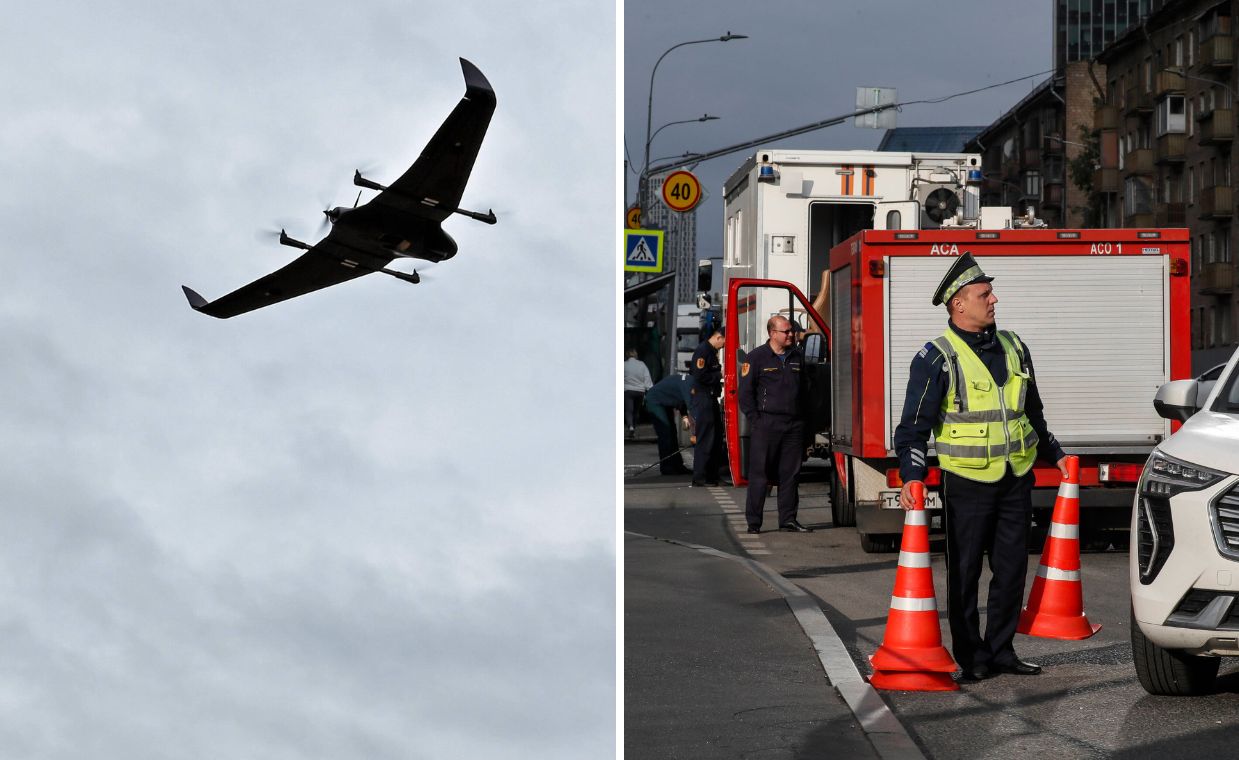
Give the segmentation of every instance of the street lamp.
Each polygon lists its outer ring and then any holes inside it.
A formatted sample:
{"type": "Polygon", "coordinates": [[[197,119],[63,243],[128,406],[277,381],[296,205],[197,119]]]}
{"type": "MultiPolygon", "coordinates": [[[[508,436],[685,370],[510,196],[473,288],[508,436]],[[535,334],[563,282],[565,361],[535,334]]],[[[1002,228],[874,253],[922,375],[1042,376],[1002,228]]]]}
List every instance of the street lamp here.
{"type": "Polygon", "coordinates": [[[639,204],[643,209],[646,205],[647,182],[646,177],[649,166],[652,121],[652,104],[654,80],[658,67],[666,56],[675,49],[689,45],[713,42],[726,42],[737,39],[746,39],[748,35],[732,34],[729,30],[725,35],[715,38],[687,41],[676,44],[664,51],[657,60],[652,70],[647,101],[647,126],[645,139],[642,169],[639,179],[639,204]]]}
{"type": "Polygon", "coordinates": [[[1175,74],[1185,79],[1197,81],[1212,85],[1216,85],[1221,87],[1227,91],[1233,104],[1235,99],[1233,91],[1227,83],[1220,81],[1187,74],[1174,68],[1166,67],[1161,70],[1162,72],[1175,74]]]}
{"type": "MultiPolygon", "coordinates": [[[[698,122],[703,122],[720,119],[721,117],[705,114],[703,116],[693,119],[673,121],[663,125],[653,132],[649,139],[649,143],[652,145],[653,139],[664,129],[670,126],[698,122]]],[[[648,163],[645,168],[648,170],[648,163]]]]}

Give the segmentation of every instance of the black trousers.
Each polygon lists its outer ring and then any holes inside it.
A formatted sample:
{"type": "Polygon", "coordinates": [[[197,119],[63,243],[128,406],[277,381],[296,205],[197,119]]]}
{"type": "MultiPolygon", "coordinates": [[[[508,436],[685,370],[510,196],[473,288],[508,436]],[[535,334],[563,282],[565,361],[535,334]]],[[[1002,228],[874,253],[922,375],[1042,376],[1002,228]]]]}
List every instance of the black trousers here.
{"type": "Polygon", "coordinates": [[[801,467],[804,444],[804,424],[799,418],[782,415],[760,414],[751,427],[748,463],[748,489],[746,495],[746,519],[750,527],[761,527],[768,486],[771,480],[779,486],[777,498],[779,525],[784,525],[796,519],[798,511],[798,477],[801,467]]]}
{"type": "Polygon", "coordinates": [[[720,470],[724,463],[721,416],[716,398],[709,394],[694,389],[690,413],[694,421],[696,440],[694,452],[693,481],[714,482],[718,480],[720,470]]]}
{"type": "Polygon", "coordinates": [[[675,475],[687,472],[680,454],[677,440],[673,413],[671,409],[655,404],[646,403],[645,406],[656,433],[660,466],[660,473],[666,475],[675,475]]]}
{"type": "Polygon", "coordinates": [[[1032,471],[1017,478],[1008,467],[1004,477],[996,483],[977,482],[944,471],[942,491],[945,503],[945,525],[947,537],[948,607],[953,653],[958,664],[966,670],[976,664],[1007,665],[1016,660],[1013,642],[1023,601],[1028,557],[1027,541],[1031,517],[1031,496],[1034,479],[1032,471]],[[982,637],[979,627],[978,588],[983,558],[987,554],[992,575],[988,593],[986,630],[982,637]]]}

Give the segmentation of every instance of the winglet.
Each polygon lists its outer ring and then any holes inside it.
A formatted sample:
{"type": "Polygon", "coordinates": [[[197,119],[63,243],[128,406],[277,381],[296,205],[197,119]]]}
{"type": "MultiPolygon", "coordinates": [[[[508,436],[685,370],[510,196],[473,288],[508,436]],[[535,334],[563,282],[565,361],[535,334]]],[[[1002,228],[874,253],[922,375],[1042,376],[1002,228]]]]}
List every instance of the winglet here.
{"type": "Polygon", "coordinates": [[[209,302],[199,294],[187,286],[181,286],[192,308],[200,312],[209,302]]]}
{"type": "Polygon", "coordinates": [[[478,68],[467,59],[459,58],[467,88],[466,97],[472,100],[484,100],[495,104],[496,98],[493,89],[489,82],[478,68]]]}
{"type": "Polygon", "coordinates": [[[218,318],[226,318],[207,309],[210,303],[197,292],[186,286],[182,286],[184,292],[188,300],[191,307],[196,311],[218,318]]]}

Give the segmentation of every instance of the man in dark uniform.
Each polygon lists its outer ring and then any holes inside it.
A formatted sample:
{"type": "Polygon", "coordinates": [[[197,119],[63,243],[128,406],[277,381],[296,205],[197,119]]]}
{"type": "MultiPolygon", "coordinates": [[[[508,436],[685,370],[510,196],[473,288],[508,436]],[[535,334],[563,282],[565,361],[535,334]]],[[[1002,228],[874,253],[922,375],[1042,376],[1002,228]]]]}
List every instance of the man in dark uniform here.
{"type": "Polygon", "coordinates": [[[933,296],[933,305],[944,304],[950,316],[944,335],[926,344],[912,360],[902,417],[893,439],[904,483],[899,500],[904,509],[912,508],[911,482],[923,481],[927,473],[928,440],[932,431],[942,476],[947,538],[948,606],[953,653],[965,680],[981,680],[1000,673],[1037,675],[1041,667],[1019,660],[1012,646],[1024,593],[1034,460],[1056,462],[1065,475],[1064,452],[1047,427],[1028,348],[1013,332],[996,330],[992,277],[986,276],[969,252],[955,260],[933,296]],[[985,636],[979,629],[978,584],[984,555],[988,553],[992,576],[988,597],[985,636]]]}
{"type": "Polygon", "coordinates": [[[652,386],[644,395],[644,404],[655,430],[657,438],[660,472],[664,475],[680,475],[687,474],[691,471],[685,466],[679,452],[675,428],[674,411],[686,412],[691,403],[692,380],[685,375],[676,373],[668,376],[652,386]]]}
{"type": "Polygon", "coordinates": [[[696,444],[694,449],[693,486],[719,485],[719,471],[724,463],[721,417],[717,400],[721,391],[722,371],[717,354],[724,344],[724,334],[722,328],[715,328],[696,349],[690,362],[690,375],[693,381],[691,415],[695,426],[696,444]]]}
{"type": "Polygon", "coordinates": [[[802,417],[806,376],[803,353],[795,343],[795,330],[787,318],[775,316],[767,322],[768,342],[752,350],[742,365],[738,393],[739,408],[750,422],[748,489],[746,496],[746,516],[749,533],[760,533],[769,481],[774,480],[778,486],[778,513],[780,530],[794,532],[812,532],[798,522],[798,478],[804,451],[804,423],[802,417]]]}

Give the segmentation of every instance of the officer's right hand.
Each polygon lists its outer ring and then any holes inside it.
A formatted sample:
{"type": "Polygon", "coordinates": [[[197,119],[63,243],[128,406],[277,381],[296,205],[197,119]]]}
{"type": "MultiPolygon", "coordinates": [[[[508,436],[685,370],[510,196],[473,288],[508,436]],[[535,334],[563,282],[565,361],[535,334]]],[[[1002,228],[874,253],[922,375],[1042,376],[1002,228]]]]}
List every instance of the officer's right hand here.
{"type": "Polygon", "coordinates": [[[922,481],[908,481],[903,484],[900,493],[899,502],[901,507],[906,511],[912,510],[914,506],[914,502],[911,491],[911,487],[912,483],[919,483],[922,481]]]}

